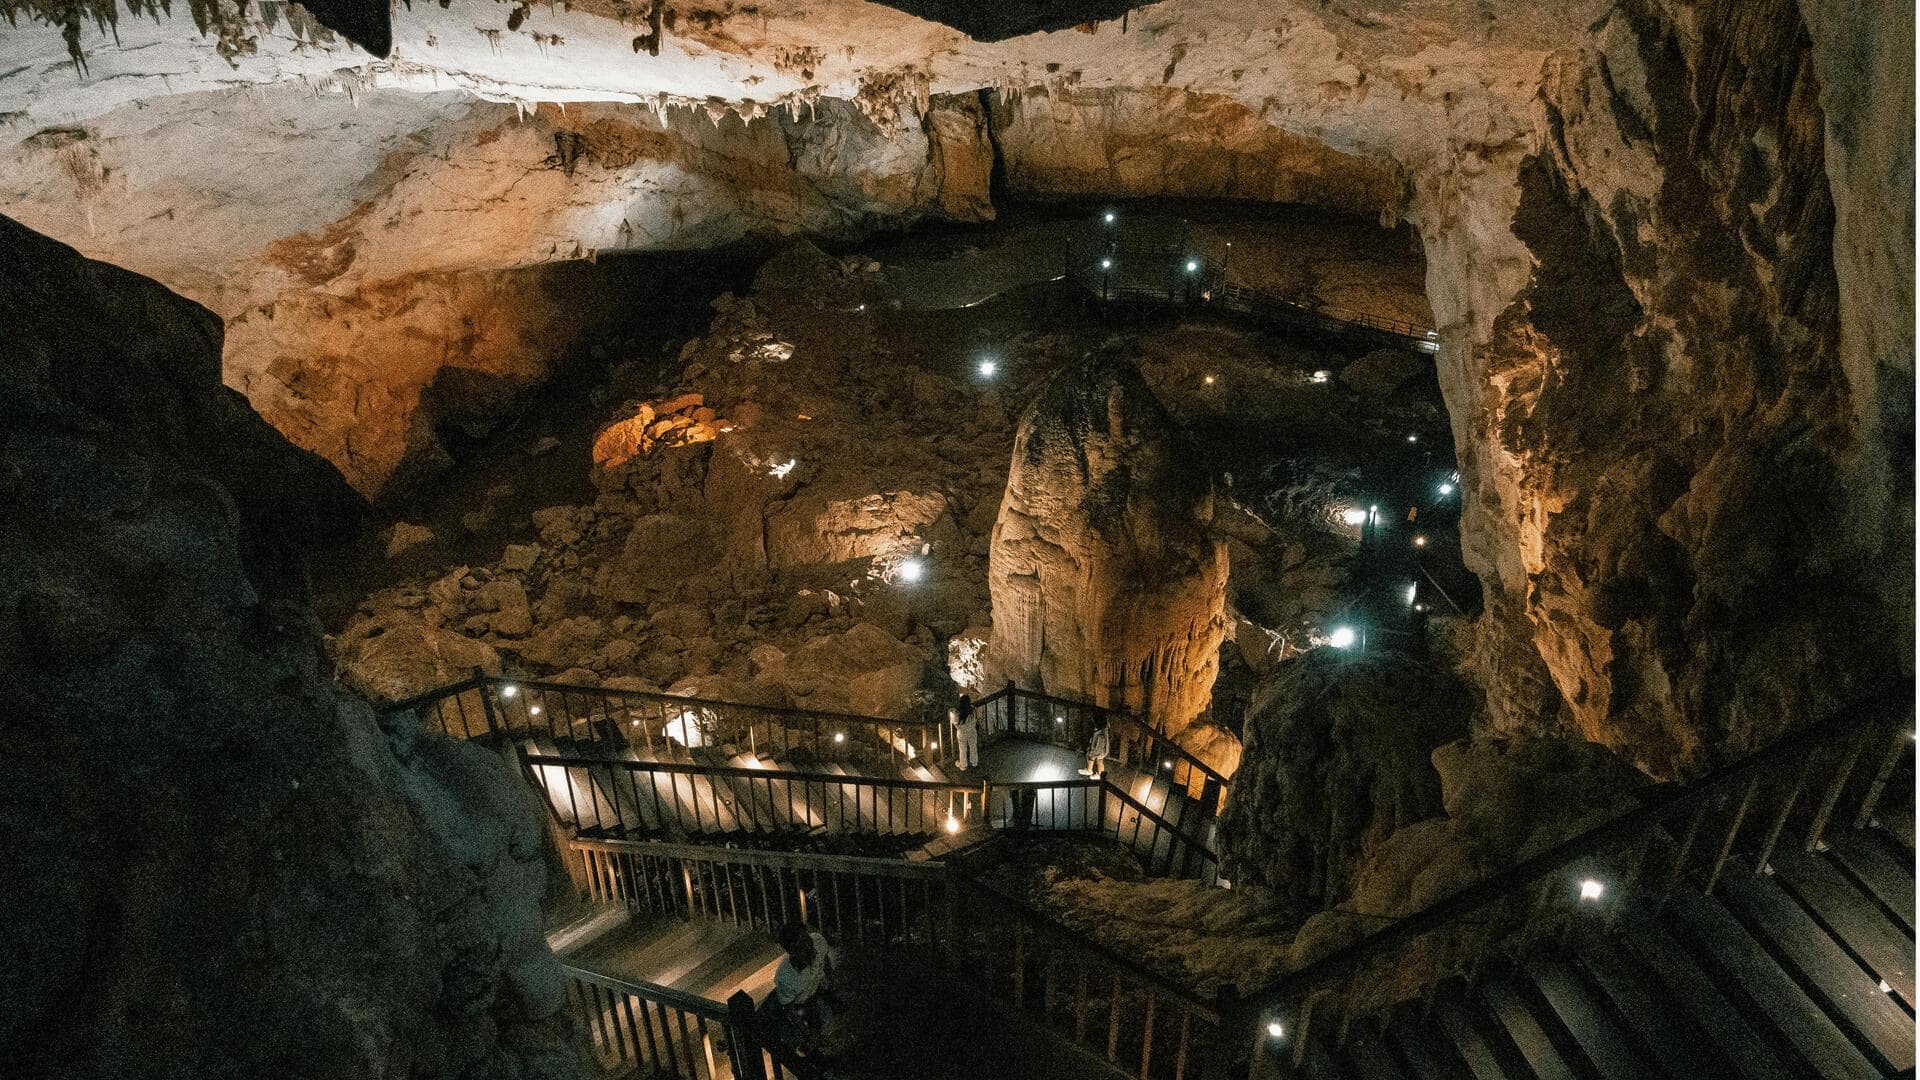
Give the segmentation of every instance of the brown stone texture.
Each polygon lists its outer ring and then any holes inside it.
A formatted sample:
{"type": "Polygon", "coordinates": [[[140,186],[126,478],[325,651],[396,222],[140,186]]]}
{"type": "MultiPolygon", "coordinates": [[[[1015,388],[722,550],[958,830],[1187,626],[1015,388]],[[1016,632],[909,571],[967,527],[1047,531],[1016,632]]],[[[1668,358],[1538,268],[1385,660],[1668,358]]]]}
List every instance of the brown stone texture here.
{"type": "Polygon", "coordinates": [[[333,690],[301,574],[300,546],[352,528],[361,503],[330,465],[280,438],[220,378],[221,323],[212,313],[135,274],[92,261],[0,217],[0,320],[10,332],[0,356],[0,677],[10,696],[0,726],[9,766],[0,777],[0,823],[8,850],[0,880],[0,1058],[9,1077],[570,1077],[582,1074],[559,1010],[562,981],[539,928],[545,875],[540,816],[530,796],[498,758],[474,746],[423,736],[414,724],[377,722],[368,706],[333,690]]]}
{"type": "Polygon", "coordinates": [[[1841,93],[1847,116],[1830,124],[1823,108],[1828,86],[1862,74],[1821,57],[1794,3],[1767,3],[1626,4],[1604,19],[1584,46],[1551,57],[1535,108],[1541,147],[1522,167],[1512,230],[1532,259],[1531,280],[1491,324],[1484,343],[1446,349],[1440,367],[1463,463],[1465,552],[1489,590],[1479,661],[1495,726],[1508,731],[1563,731],[1613,747],[1656,774],[1696,769],[1865,696],[1911,665],[1911,355],[1884,352],[1892,320],[1912,315],[1853,270],[1877,257],[1836,247],[1836,193],[1844,189],[1827,162],[1827,132],[1860,128],[1862,103],[1841,93]]]}
{"type": "Polygon", "coordinates": [[[992,605],[991,657],[999,672],[1023,686],[1123,709],[1164,724],[1176,736],[1206,709],[1225,632],[1226,546],[1212,531],[1212,479],[1182,447],[1182,434],[1127,356],[1109,348],[1052,375],[1020,418],[1005,495],[992,533],[989,574],[992,605]]]}

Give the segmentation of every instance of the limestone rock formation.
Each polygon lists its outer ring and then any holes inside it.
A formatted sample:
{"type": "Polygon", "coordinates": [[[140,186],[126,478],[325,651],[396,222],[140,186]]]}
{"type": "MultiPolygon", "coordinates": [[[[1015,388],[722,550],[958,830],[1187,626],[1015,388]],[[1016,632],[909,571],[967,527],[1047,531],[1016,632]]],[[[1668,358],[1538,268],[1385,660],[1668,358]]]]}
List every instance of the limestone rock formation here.
{"type": "Polygon", "coordinates": [[[1237,883],[1267,885],[1288,896],[1329,906],[1348,898],[1358,867],[1398,829],[1441,813],[1443,783],[1428,761],[1436,748],[1465,736],[1474,701],[1466,686],[1453,674],[1397,654],[1382,652],[1356,657],[1331,649],[1317,649],[1279,666],[1257,689],[1240,733],[1245,747],[1221,825],[1223,876],[1237,883]]]}
{"type": "Polygon", "coordinates": [[[211,313],[134,274],[94,262],[0,217],[0,318],[10,337],[0,356],[0,673],[11,698],[0,727],[10,760],[0,786],[8,871],[0,876],[0,1055],[10,1076],[198,1078],[212,1076],[572,1077],[583,1074],[559,1010],[562,984],[538,923],[545,873],[539,812],[516,778],[485,750],[378,723],[368,706],[332,690],[305,592],[300,547],[352,525],[360,502],[330,465],[284,441],[219,380],[221,324],[211,313]]]}
{"type": "Polygon", "coordinates": [[[998,670],[1021,685],[1122,709],[1162,722],[1176,736],[1205,710],[1225,630],[1226,547],[1210,528],[1213,511],[1212,479],[1182,447],[1182,435],[1126,355],[1104,349],[1052,375],[1020,419],[1008,481],[991,540],[992,658],[998,670]]]}
{"type": "MultiPolygon", "coordinates": [[[[1790,2],[1622,5],[1600,22],[1587,42],[1550,59],[1534,112],[1539,148],[1521,167],[1511,233],[1531,270],[1509,295],[1453,299],[1434,289],[1448,337],[1440,366],[1462,464],[1465,554],[1488,588],[1480,662],[1495,723],[1505,731],[1565,730],[1607,744],[1663,775],[1697,768],[1876,691],[1879,681],[1911,669],[1912,353],[1887,342],[1911,331],[1911,298],[1892,298],[1880,284],[1899,262],[1852,226],[1842,247],[1837,206],[1871,216],[1865,202],[1911,202],[1911,170],[1865,178],[1841,165],[1828,133],[1848,131],[1883,155],[1894,123],[1911,161],[1910,94],[1870,105],[1857,96],[1862,79],[1895,79],[1875,42],[1910,35],[1891,10],[1875,4],[1823,9],[1847,28],[1826,25],[1790,2]],[[1851,51],[1830,47],[1839,32],[1860,35],[1851,51]]],[[[1488,278],[1430,241],[1435,279],[1488,278]]],[[[1877,214],[1885,230],[1910,228],[1911,205],[1877,214]]]]}

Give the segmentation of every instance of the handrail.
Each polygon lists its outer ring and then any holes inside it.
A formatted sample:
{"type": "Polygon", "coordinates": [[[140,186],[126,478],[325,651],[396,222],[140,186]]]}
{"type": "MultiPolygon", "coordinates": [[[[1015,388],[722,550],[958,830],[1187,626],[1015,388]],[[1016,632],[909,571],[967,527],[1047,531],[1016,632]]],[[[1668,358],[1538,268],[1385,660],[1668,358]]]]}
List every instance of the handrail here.
{"type": "Polygon", "coordinates": [[[945,864],[932,861],[912,861],[888,858],[813,852],[798,852],[734,847],[718,848],[714,846],[655,840],[618,840],[594,838],[575,838],[568,842],[571,848],[616,853],[635,853],[670,858],[712,859],[718,855],[737,863],[784,869],[812,868],[914,878],[934,878],[945,874],[945,864]]]}
{"type": "Polygon", "coordinates": [[[933,780],[810,772],[781,769],[709,765],[697,763],[644,761],[563,755],[524,753],[523,758],[529,766],[563,768],[619,768],[631,771],[659,772],[691,775],[780,780],[790,782],[869,786],[977,794],[981,789],[979,785],[933,780]]]}
{"type": "Polygon", "coordinates": [[[729,1018],[725,1004],[678,989],[646,981],[629,981],[561,961],[560,967],[564,973],[581,981],[595,984],[607,989],[642,997],[712,1020],[726,1022],[729,1018]]]}
{"type": "Polygon", "coordinates": [[[489,675],[485,680],[487,684],[556,693],[593,693],[644,700],[673,705],[749,709],[759,713],[798,718],[816,719],[877,727],[937,729],[942,721],[895,719],[834,711],[806,709],[792,706],[777,706],[677,695],[662,691],[642,691],[489,675]]]}
{"type": "Polygon", "coordinates": [[[1805,726],[1762,750],[1693,783],[1670,785],[1640,807],[1608,821],[1399,920],[1341,950],[1284,975],[1250,995],[1248,1000],[1267,1000],[1350,969],[1365,960],[1428,931],[1456,921],[1492,903],[1532,887],[1548,875],[1625,839],[1682,809],[1696,808],[1711,796],[1723,794],[1737,782],[1778,761],[1786,760],[1844,734],[1849,728],[1869,726],[1867,721],[1847,720],[1837,729],[1830,726],[1805,726]]]}

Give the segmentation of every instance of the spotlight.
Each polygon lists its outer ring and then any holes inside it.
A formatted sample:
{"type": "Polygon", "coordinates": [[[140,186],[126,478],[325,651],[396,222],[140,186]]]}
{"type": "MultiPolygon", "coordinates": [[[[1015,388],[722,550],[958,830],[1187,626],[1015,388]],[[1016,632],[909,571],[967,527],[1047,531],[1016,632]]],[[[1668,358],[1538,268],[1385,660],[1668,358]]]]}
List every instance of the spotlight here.
{"type": "Polygon", "coordinates": [[[1163,760],[1163,770],[1171,770],[1173,764],[1171,760],[1163,760]]]}
{"type": "Polygon", "coordinates": [[[1416,443],[1418,440],[1418,434],[1408,434],[1406,441],[1410,443],[1416,443]]]}
{"type": "Polygon", "coordinates": [[[1203,377],[1203,383],[1210,386],[1215,384],[1217,378],[1213,375],[1210,374],[1203,377]]]}
{"type": "Polygon", "coordinates": [[[1357,642],[1357,633],[1350,627],[1342,626],[1334,629],[1328,638],[1328,644],[1336,648],[1343,649],[1352,647],[1357,642]]]}
{"type": "Polygon", "coordinates": [[[1311,375],[1310,381],[1317,384],[1322,384],[1328,382],[1331,377],[1331,372],[1323,369],[1314,371],[1311,375]]]}
{"type": "Polygon", "coordinates": [[[836,743],[844,743],[846,737],[844,732],[836,732],[833,737],[833,741],[836,743]]]}
{"type": "Polygon", "coordinates": [[[978,371],[981,376],[991,378],[997,371],[997,361],[990,359],[982,359],[978,365],[978,371]]]}
{"type": "Polygon", "coordinates": [[[899,580],[909,583],[918,582],[923,578],[925,570],[924,564],[919,559],[907,559],[898,564],[897,573],[899,580]]]}
{"type": "Polygon", "coordinates": [[[1058,725],[1065,724],[1065,716],[1058,715],[1054,718],[1054,722],[1058,725]]]}
{"type": "Polygon", "coordinates": [[[1285,1028],[1281,1022],[1276,1020],[1269,1022],[1266,1026],[1267,1035],[1274,1039],[1279,1039],[1284,1038],[1285,1032],[1285,1028]]]}
{"type": "Polygon", "coordinates": [[[1186,269],[1189,274],[1196,273],[1199,268],[1199,262],[1190,258],[1186,263],[1186,269]]]}
{"type": "Polygon", "coordinates": [[[1582,901],[1596,901],[1600,899],[1605,891],[1602,883],[1594,879],[1589,878],[1582,881],[1579,887],[1579,896],[1582,901]]]}
{"type": "Polygon", "coordinates": [[[1444,496],[1452,494],[1455,486],[1451,483],[1443,483],[1438,486],[1439,495],[1444,496]]]}
{"type": "Polygon", "coordinates": [[[1112,262],[1111,258],[1102,258],[1100,265],[1103,270],[1109,270],[1112,266],[1112,262]]]}
{"type": "Polygon", "coordinates": [[[1416,603],[1417,591],[1417,583],[1407,585],[1407,603],[1412,604],[1416,603]]]}
{"type": "Polygon", "coordinates": [[[517,695],[518,691],[517,686],[511,685],[507,685],[502,688],[501,693],[503,697],[511,698],[517,695]]]}
{"type": "Polygon", "coordinates": [[[1346,525],[1357,526],[1363,524],[1367,516],[1366,512],[1353,507],[1342,512],[1341,519],[1346,525]]]}
{"type": "Polygon", "coordinates": [[[1112,225],[1116,223],[1117,219],[1117,213],[1112,210],[1107,210],[1103,215],[1103,220],[1105,224],[1112,225]]]}
{"type": "Polygon", "coordinates": [[[961,823],[956,817],[949,815],[945,822],[945,829],[950,834],[957,834],[961,828],[961,823]]]}
{"type": "Polygon", "coordinates": [[[539,715],[543,712],[541,706],[535,705],[529,708],[530,715],[539,715]]]}
{"type": "Polygon", "coordinates": [[[1414,536],[1412,540],[1413,545],[1418,548],[1423,548],[1427,546],[1428,540],[1424,534],[1414,536]]]}

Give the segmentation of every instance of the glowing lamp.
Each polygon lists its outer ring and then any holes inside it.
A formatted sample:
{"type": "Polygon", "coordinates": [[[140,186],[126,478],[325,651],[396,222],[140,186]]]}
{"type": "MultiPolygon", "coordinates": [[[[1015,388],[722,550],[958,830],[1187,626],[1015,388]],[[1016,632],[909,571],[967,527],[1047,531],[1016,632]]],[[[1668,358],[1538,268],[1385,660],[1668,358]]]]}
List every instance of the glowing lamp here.
{"type": "Polygon", "coordinates": [[[1450,495],[1454,490],[1454,485],[1450,483],[1441,483],[1438,488],[1439,494],[1443,496],[1450,495]]]}
{"type": "Polygon", "coordinates": [[[836,732],[833,737],[833,741],[836,743],[843,743],[846,737],[844,732],[836,732]]]}
{"type": "Polygon", "coordinates": [[[1199,268],[1199,264],[1197,260],[1189,259],[1186,263],[1186,269],[1189,274],[1196,273],[1199,268]]]}
{"type": "Polygon", "coordinates": [[[1163,760],[1163,770],[1171,770],[1173,764],[1171,760],[1163,760]]]}
{"type": "Polygon", "coordinates": [[[1057,715],[1054,719],[1055,724],[1065,724],[1065,717],[1061,715],[1057,715]]]}
{"type": "Polygon", "coordinates": [[[1210,374],[1203,377],[1203,383],[1210,386],[1215,384],[1217,378],[1213,375],[1210,374]]]}
{"type": "Polygon", "coordinates": [[[1285,1028],[1281,1022],[1276,1020],[1269,1022],[1266,1026],[1267,1035],[1274,1039],[1279,1039],[1284,1038],[1285,1032],[1285,1028]]]}
{"type": "Polygon", "coordinates": [[[945,829],[950,834],[957,834],[961,828],[961,823],[956,817],[949,815],[945,822],[945,829]]]}
{"type": "Polygon", "coordinates": [[[1357,642],[1357,633],[1350,627],[1342,626],[1334,629],[1329,637],[1328,642],[1332,647],[1343,649],[1352,647],[1357,642]]]}
{"type": "Polygon", "coordinates": [[[1414,605],[1417,595],[1417,583],[1408,585],[1407,592],[1407,602],[1414,605]]]}
{"type": "Polygon", "coordinates": [[[1111,258],[1102,258],[1100,265],[1103,270],[1109,270],[1112,266],[1112,262],[1111,258]]]}
{"type": "Polygon", "coordinates": [[[503,697],[510,698],[515,697],[518,692],[517,686],[511,685],[507,685],[502,688],[501,693],[503,697]]]}
{"type": "Polygon", "coordinates": [[[897,568],[897,573],[900,580],[909,583],[920,581],[924,576],[925,568],[923,563],[917,559],[908,559],[900,563],[897,568]]]}
{"type": "Polygon", "coordinates": [[[1409,434],[1406,441],[1410,443],[1416,443],[1418,440],[1418,434],[1409,434]]]}
{"type": "Polygon", "coordinates": [[[1117,213],[1112,210],[1108,210],[1103,215],[1103,220],[1105,224],[1112,225],[1117,221],[1117,213]]]}
{"type": "Polygon", "coordinates": [[[1417,535],[1413,537],[1412,542],[1415,547],[1425,547],[1428,542],[1426,535],[1417,535]]]}
{"type": "Polygon", "coordinates": [[[979,362],[978,369],[981,376],[986,377],[992,377],[997,371],[997,362],[991,359],[986,359],[979,362]]]}
{"type": "Polygon", "coordinates": [[[1580,899],[1584,901],[1596,901],[1600,899],[1605,891],[1602,883],[1594,879],[1589,878],[1581,881],[1579,888],[1580,899]]]}
{"type": "Polygon", "coordinates": [[[1341,519],[1345,524],[1353,526],[1361,525],[1366,519],[1366,512],[1355,508],[1346,510],[1341,514],[1341,519]]]}
{"type": "Polygon", "coordinates": [[[542,706],[534,705],[529,708],[530,715],[540,715],[542,712],[542,706]]]}
{"type": "Polygon", "coordinates": [[[1314,371],[1310,378],[1313,383],[1325,383],[1329,381],[1331,377],[1331,372],[1323,369],[1314,371]]]}

